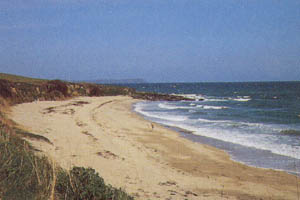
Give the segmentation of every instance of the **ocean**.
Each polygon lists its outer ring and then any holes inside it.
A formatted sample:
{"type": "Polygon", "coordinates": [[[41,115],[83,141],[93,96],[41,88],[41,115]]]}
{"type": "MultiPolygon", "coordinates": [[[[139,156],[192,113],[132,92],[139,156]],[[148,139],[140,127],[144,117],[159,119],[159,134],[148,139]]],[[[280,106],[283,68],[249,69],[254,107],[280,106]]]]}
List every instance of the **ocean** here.
{"type": "Polygon", "coordinates": [[[163,83],[129,84],[125,85],[140,91],[163,93],[180,95],[192,98],[196,101],[184,101],[172,102],[162,101],[154,102],[148,101],[140,102],[134,105],[134,110],[145,118],[152,121],[174,129],[180,132],[182,136],[197,142],[211,145],[228,152],[233,160],[252,166],[264,168],[270,168],[280,170],[299,175],[300,169],[300,82],[247,82],[239,83],[235,82],[233,83],[163,83]]]}

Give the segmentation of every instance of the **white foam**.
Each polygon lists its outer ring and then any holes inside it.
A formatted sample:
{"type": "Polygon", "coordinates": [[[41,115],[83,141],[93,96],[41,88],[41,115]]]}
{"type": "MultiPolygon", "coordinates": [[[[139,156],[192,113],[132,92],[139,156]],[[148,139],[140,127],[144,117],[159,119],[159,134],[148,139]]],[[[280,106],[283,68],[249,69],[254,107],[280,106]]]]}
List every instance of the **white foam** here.
{"type": "Polygon", "coordinates": [[[197,105],[196,107],[204,109],[226,109],[229,107],[221,106],[215,106],[201,105],[197,105]]]}
{"type": "Polygon", "coordinates": [[[198,121],[203,122],[210,123],[214,122],[211,120],[203,119],[199,118],[198,121]]]}
{"type": "Polygon", "coordinates": [[[208,98],[204,99],[204,101],[213,102],[225,102],[229,100],[225,99],[211,99],[208,98]]]}
{"type": "Polygon", "coordinates": [[[172,126],[188,130],[194,134],[208,137],[249,147],[270,151],[276,154],[283,155],[295,158],[300,159],[300,146],[293,146],[286,143],[278,143],[278,138],[276,135],[266,134],[261,134],[257,133],[256,129],[265,132],[269,132],[278,131],[279,126],[269,125],[260,123],[238,122],[228,120],[228,121],[217,120],[199,119],[195,120],[203,123],[197,123],[190,119],[185,116],[179,115],[173,115],[165,113],[153,112],[149,112],[145,111],[146,105],[138,103],[135,107],[135,111],[145,116],[150,117],[154,121],[165,125],[172,126]],[[238,128],[223,128],[222,129],[223,125],[227,126],[233,125],[237,125],[238,128]],[[218,123],[220,124],[215,126],[213,125],[205,124],[206,123],[218,123]],[[244,126],[245,130],[249,130],[251,132],[241,130],[240,125],[244,126]]]}
{"type": "Polygon", "coordinates": [[[171,94],[174,95],[181,96],[187,98],[192,99],[196,101],[203,100],[205,99],[202,95],[198,94],[171,94]]]}
{"type": "Polygon", "coordinates": [[[231,121],[223,120],[211,120],[199,118],[198,120],[197,118],[197,121],[209,123],[228,123],[231,121]]]}
{"type": "Polygon", "coordinates": [[[248,130],[258,129],[263,130],[267,132],[280,132],[281,129],[274,127],[274,125],[270,125],[258,123],[240,122],[236,121],[226,120],[212,120],[200,118],[198,118],[197,121],[207,123],[213,123],[217,124],[220,129],[220,127],[231,128],[235,128],[236,130],[240,128],[245,128],[248,130]]]}
{"type": "Polygon", "coordinates": [[[176,106],[171,106],[163,103],[159,103],[158,105],[160,108],[167,109],[176,109],[176,106]]]}
{"type": "Polygon", "coordinates": [[[139,113],[145,116],[149,117],[153,117],[154,116],[149,113],[142,110],[143,107],[142,104],[136,104],[134,110],[139,113]]]}
{"type": "Polygon", "coordinates": [[[168,123],[167,126],[173,126],[191,131],[194,134],[212,138],[245,146],[269,151],[276,154],[287,156],[295,158],[300,159],[300,146],[293,146],[285,144],[280,144],[276,143],[276,136],[266,135],[265,136],[254,134],[242,134],[237,131],[231,131],[206,128],[198,128],[191,126],[183,124],[177,123],[179,124],[172,124],[168,123]]]}
{"type": "Polygon", "coordinates": [[[164,115],[157,116],[157,118],[170,121],[174,121],[178,122],[187,120],[188,118],[184,116],[178,116],[168,115],[164,114],[164,115]]]}
{"type": "Polygon", "coordinates": [[[172,110],[175,109],[189,109],[192,107],[185,106],[181,106],[171,105],[163,103],[159,103],[158,105],[160,108],[172,110]]]}
{"type": "Polygon", "coordinates": [[[300,151],[299,147],[293,147],[289,145],[283,144],[279,144],[275,143],[276,137],[274,136],[264,136],[260,135],[260,136],[253,134],[254,135],[245,134],[241,134],[237,132],[231,131],[229,131],[231,133],[226,133],[227,131],[222,130],[212,130],[199,129],[199,130],[194,132],[194,134],[199,135],[210,137],[233,143],[238,144],[249,147],[253,147],[259,149],[271,151],[273,153],[281,155],[289,156],[295,158],[300,159],[300,151]],[[294,153],[298,151],[298,154],[294,153]]]}
{"type": "Polygon", "coordinates": [[[143,105],[139,104],[136,105],[134,110],[139,113],[143,115],[148,117],[162,120],[173,121],[177,122],[184,121],[188,119],[186,116],[170,115],[169,115],[165,113],[151,112],[152,113],[143,110],[143,105]]]}
{"type": "Polygon", "coordinates": [[[251,100],[251,98],[228,98],[235,101],[246,102],[251,100]]]}

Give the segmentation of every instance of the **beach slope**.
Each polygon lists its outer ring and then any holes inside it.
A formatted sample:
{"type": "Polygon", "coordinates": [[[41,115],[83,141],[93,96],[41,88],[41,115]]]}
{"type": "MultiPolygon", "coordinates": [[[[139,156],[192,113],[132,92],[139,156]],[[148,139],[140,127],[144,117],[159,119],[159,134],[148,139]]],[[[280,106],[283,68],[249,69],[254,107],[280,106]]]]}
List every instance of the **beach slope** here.
{"type": "Polygon", "coordinates": [[[10,117],[22,128],[49,139],[52,144],[35,140],[30,141],[36,149],[47,155],[63,168],[69,169],[74,166],[81,166],[94,168],[106,182],[116,187],[120,187],[134,195],[136,199],[265,199],[298,199],[298,192],[299,179],[295,176],[277,171],[253,168],[230,160],[230,156],[222,151],[209,146],[196,143],[180,137],[178,133],[144,119],[132,111],[132,104],[138,101],[126,96],[115,96],[113,97],[80,97],[65,101],[44,101],[20,104],[12,107],[10,117]]]}

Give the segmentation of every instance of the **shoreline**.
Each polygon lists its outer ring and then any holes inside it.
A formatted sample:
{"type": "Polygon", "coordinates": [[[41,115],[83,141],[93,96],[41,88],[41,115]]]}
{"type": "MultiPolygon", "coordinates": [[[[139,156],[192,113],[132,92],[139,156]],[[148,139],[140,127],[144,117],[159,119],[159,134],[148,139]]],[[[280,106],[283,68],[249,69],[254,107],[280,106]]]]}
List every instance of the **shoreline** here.
{"type": "MultiPolygon", "coordinates": [[[[224,141],[213,138],[210,138],[205,136],[197,135],[193,135],[192,131],[186,130],[181,128],[169,126],[161,124],[159,124],[165,127],[175,131],[179,133],[182,138],[185,138],[192,141],[193,142],[199,143],[201,145],[208,145],[222,151],[230,156],[230,159],[234,162],[235,162],[251,167],[268,170],[273,170],[287,173],[289,174],[298,176],[300,179],[300,170],[298,171],[289,171],[285,169],[273,168],[270,166],[271,167],[267,167],[261,166],[265,164],[258,163],[258,165],[251,163],[251,161],[246,162],[242,160],[242,155],[235,155],[240,153],[236,152],[234,153],[229,150],[228,151],[228,147],[219,147],[220,145],[213,144],[210,142],[204,142],[203,139],[205,140],[209,140],[213,141],[217,143],[221,143],[225,144],[229,146],[233,145],[234,146],[243,146],[241,145],[224,141]]],[[[240,147],[251,151],[259,151],[264,152],[274,157],[282,158],[286,158],[286,160],[292,160],[295,158],[291,158],[287,156],[281,155],[276,154],[265,150],[256,149],[252,147],[240,147]]],[[[232,147],[230,148],[234,148],[236,147],[232,147]]]]}
{"type": "Polygon", "coordinates": [[[95,168],[105,181],[117,187],[121,187],[134,195],[136,199],[187,199],[265,199],[269,198],[276,199],[297,199],[297,185],[299,181],[297,177],[280,171],[250,167],[232,160],[227,153],[214,147],[204,144],[195,143],[183,137],[177,132],[169,129],[156,123],[153,125],[142,116],[132,110],[132,104],[138,101],[129,97],[121,96],[114,97],[81,97],[66,101],[52,102],[38,102],[22,104],[13,107],[11,117],[14,121],[33,132],[40,134],[48,138],[53,142],[54,146],[38,141],[29,141],[37,148],[45,152],[60,165],[65,168],[77,165],[95,168]],[[69,103],[81,100],[89,103],[79,106],[75,106],[69,103]],[[54,107],[54,111],[49,113],[45,112],[49,107],[54,107]],[[33,113],[29,120],[28,116],[29,112],[33,113]]]}
{"type": "MultiPolygon", "coordinates": [[[[286,169],[280,168],[273,168],[273,166],[269,165],[269,167],[263,165],[267,165],[264,163],[253,163],[253,161],[244,161],[243,158],[243,154],[239,156],[240,152],[233,152],[229,150],[228,151],[228,146],[232,146],[231,149],[233,149],[238,146],[241,148],[246,149],[251,152],[258,151],[265,153],[269,155],[273,158],[275,157],[282,158],[286,158],[286,160],[292,160],[294,159],[283,155],[279,155],[265,150],[256,149],[252,147],[244,147],[241,145],[211,138],[205,136],[193,135],[189,135],[193,133],[181,132],[180,129],[178,130],[183,138],[186,138],[194,142],[211,146],[223,151],[229,155],[231,160],[234,162],[240,163],[247,166],[262,169],[269,170],[273,170],[283,172],[300,177],[300,172],[296,170],[294,171],[290,171],[286,169]],[[217,143],[222,143],[227,145],[227,147],[218,147],[221,145],[211,144],[211,142],[205,142],[202,140],[209,140],[213,141],[217,143]]],[[[175,131],[178,128],[174,127],[175,131]]],[[[247,152],[247,154],[252,154],[248,152],[247,152]]]]}
{"type": "Polygon", "coordinates": [[[200,135],[193,134],[193,131],[172,125],[168,125],[158,121],[156,121],[147,116],[142,114],[135,110],[135,106],[138,102],[133,105],[132,111],[144,119],[160,125],[171,130],[178,132],[181,137],[200,144],[201,145],[208,145],[222,151],[230,156],[230,159],[235,162],[249,166],[261,169],[269,169],[283,172],[300,177],[300,170],[297,169],[296,163],[300,163],[300,159],[274,153],[268,150],[258,149],[254,147],[249,147],[234,143],[204,136],[200,135]],[[268,159],[264,160],[256,160],[256,157],[260,157],[262,156],[268,159]],[[288,163],[288,165],[282,163],[288,163]]]}

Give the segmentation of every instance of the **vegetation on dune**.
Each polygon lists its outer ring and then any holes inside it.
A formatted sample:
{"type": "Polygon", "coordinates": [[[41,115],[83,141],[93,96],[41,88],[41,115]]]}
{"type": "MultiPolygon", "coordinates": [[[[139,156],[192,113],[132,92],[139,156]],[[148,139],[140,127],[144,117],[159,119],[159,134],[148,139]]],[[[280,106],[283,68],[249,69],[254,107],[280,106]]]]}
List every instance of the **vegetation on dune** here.
{"type": "Polygon", "coordinates": [[[21,77],[13,75],[1,74],[0,72],[0,96],[7,99],[11,104],[30,102],[37,100],[60,100],[72,97],[81,96],[106,96],[127,95],[137,99],[142,99],[154,101],[161,100],[173,101],[184,100],[192,100],[185,97],[165,94],[150,93],[144,92],[138,92],[131,88],[121,86],[107,85],[84,83],[74,83],[57,80],[44,80],[21,77]]]}
{"type": "Polygon", "coordinates": [[[72,94],[68,93],[68,89],[67,84],[62,81],[58,80],[54,80],[52,81],[48,81],[46,85],[47,89],[47,93],[55,92],[59,92],[60,93],[65,97],[69,96],[72,94]]]}
{"type": "Polygon", "coordinates": [[[42,83],[46,81],[46,80],[34,78],[25,77],[16,75],[8,74],[4,73],[0,73],[0,79],[8,80],[9,81],[14,82],[31,83],[42,83]]]}
{"type": "Polygon", "coordinates": [[[101,90],[99,87],[93,87],[90,89],[89,96],[101,96],[102,91],[101,90]]]}
{"type": "Polygon", "coordinates": [[[8,199],[46,199],[50,196],[51,190],[51,186],[53,182],[53,168],[46,157],[37,156],[33,153],[32,148],[28,143],[19,137],[13,134],[7,134],[1,127],[0,136],[0,196],[3,200],[8,199]]]}
{"type": "Polygon", "coordinates": [[[11,98],[12,96],[12,92],[9,87],[9,81],[5,80],[1,80],[0,78],[0,91],[1,97],[6,98],[11,98]]]}
{"type": "Polygon", "coordinates": [[[82,199],[97,200],[95,199],[104,200],[133,200],[133,198],[120,189],[113,188],[111,185],[106,185],[103,179],[96,173],[94,169],[88,168],[79,167],[75,167],[67,173],[66,171],[62,170],[59,171],[57,177],[57,182],[55,188],[57,195],[60,199],[74,199],[78,200],[82,199]]]}

